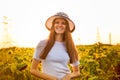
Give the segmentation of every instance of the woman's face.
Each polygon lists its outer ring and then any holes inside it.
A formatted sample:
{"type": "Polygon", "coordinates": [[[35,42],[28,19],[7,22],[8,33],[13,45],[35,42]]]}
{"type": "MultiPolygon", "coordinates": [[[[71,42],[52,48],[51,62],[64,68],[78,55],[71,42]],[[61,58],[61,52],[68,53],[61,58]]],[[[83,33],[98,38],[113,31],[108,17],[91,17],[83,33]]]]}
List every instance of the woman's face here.
{"type": "Polygon", "coordinates": [[[59,18],[55,20],[54,29],[57,34],[63,34],[65,32],[66,28],[66,21],[64,19],[60,18],[59,18]]]}

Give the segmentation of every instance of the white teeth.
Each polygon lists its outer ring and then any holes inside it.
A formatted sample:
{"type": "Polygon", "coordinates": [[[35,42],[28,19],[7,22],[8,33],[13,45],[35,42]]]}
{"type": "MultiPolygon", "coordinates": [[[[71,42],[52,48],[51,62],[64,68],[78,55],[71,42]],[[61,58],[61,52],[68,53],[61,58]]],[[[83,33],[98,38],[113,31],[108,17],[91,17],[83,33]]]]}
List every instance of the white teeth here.
{"type": "Polygon", "coordinates": [[[55,28],[58,30],[64,30],[61,28],[55,28]]]}
{"type": "Polygon", "coordinates": [[[59,29],[57,30],[61,30],[63,29],[59,29]]]}

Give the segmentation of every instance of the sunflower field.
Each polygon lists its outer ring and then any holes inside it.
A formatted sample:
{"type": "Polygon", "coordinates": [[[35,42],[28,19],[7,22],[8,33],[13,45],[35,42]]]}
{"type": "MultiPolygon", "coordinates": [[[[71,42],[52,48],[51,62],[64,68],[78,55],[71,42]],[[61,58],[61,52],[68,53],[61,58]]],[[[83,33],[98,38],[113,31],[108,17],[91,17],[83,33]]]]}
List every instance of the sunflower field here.
{"type": "MultiPolygon", "coordinates": [[[[81,76],[74,80],[120,80],[120,46],[118,45],[110,45],[112,46],[104,45],[78,45],[80,46],[76,46],[78,50],[80,61],[80,70],[81,76]]],[[[4,48],[0,49],[0,80],[40,80],[40,79],[30,74],[30,72],[29,72],[32,59],[33,54],[34,52],[34,48],[15,47],[14,47],[9,47],[11,48],[4,48]]],[[[40,65],[39,67],[41,67],[40,65]]]]}

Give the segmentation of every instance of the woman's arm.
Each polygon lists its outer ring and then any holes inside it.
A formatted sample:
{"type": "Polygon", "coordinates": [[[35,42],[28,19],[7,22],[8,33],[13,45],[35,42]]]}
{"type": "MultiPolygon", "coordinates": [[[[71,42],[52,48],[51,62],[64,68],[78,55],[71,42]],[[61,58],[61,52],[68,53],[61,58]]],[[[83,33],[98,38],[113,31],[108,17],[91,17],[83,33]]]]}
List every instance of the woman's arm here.
{"type": "Polygon", "coordinates": [[[31,74],[36,76],[37,77],[47,80],[57,80],[57,78],[53,76],[48,75],[44,73],[41,73],[38,69],[38,65],[40,62],[38,60],[34,59],[33,58],[31,66],[30,71],[31,74]]]}
{"type": "Polygon", "coordinates": [[[80,70],[79,66],[73,66],[72,69],[73,72],[71,74],[71,78],[75,78],[80,77],[80,70]]]}
{"type": "Polygon", "coordinates": [[[65,75],[62,80],[69,80],[73,78],[77,78],[80,77],[80,71],[79,66],[73,66],[72,69],[72,73],[65,75]]]}

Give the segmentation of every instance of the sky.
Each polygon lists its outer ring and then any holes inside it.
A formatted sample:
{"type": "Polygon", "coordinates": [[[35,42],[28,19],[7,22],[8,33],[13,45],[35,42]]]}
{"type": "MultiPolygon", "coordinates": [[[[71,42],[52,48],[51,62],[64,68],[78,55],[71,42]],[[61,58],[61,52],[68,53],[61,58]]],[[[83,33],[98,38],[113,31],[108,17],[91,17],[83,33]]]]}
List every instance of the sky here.
{"type": "Polygon", "coordinates": [[[9,26],[8,24],[9,30],[9,34],[13,40],[14,41],[20,46],[30,46],[35,47],[39,41],[48,37],[49,33],[49,32],[45,27],[45,22],[47,19],[49,17],[53,15],[57,12],[63,12],[67,13],[70,19],[75,23],[76,27],[75,31],[72,34],[75,44],[94,44],[96,41],[98,34],[99,36],[99,40],[103,43],[109,43],[109,35],[111,32],[111,43],[114,44],[120,43],[120,18],[120,0],[0,0],[0,39],[2,39],[5,33],[3,29],[3,23],[2,25],[3,20],[3,16],[7,16],[8,18],[9,26]]]}

